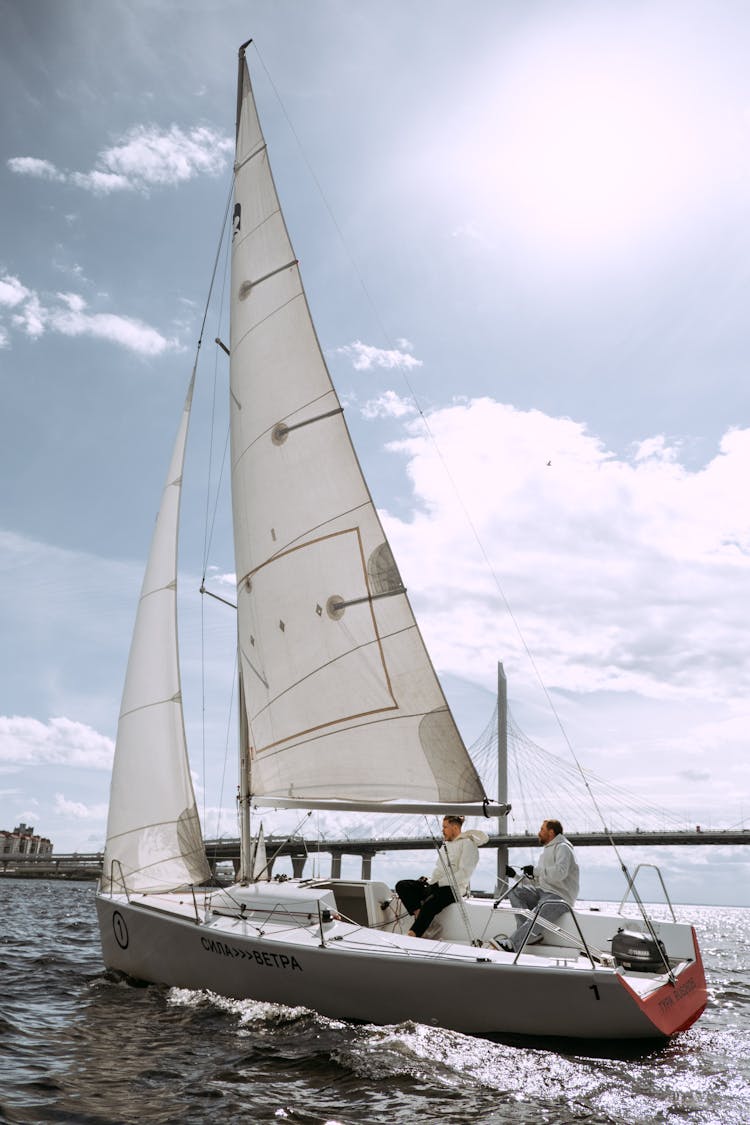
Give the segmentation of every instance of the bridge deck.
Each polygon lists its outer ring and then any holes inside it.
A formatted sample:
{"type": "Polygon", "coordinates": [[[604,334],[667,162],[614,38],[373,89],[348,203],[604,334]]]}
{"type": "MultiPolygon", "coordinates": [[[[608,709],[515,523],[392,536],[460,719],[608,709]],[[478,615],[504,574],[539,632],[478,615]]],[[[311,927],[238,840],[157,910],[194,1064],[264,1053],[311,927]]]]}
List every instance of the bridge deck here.
{"type": "MultiPolygon", "coordinates": [[[[340,863],[342,855],[356,855],[369,862],[376,854],[392,851],[434,850],[436,841],[432,837],[305,841],[301,838],[282,838],[266,837],[266,851],[269,856],[289,857],[300,862],[310,855],[322,852],[331,854],[333,864],[340,863]]],[[[718,830],[651,832],[633,830],[628,832],[614,832],[611,837],[602,832],[565,834],[576,847],[607,847],[613,839],[618,846],[721,846],[750,844],[750,830],[718,830]]],[[[0,877],[90,879],[96,879],[100,877],[103,857],[100,852],[62,854],[40,857],[34,856],[0,855],[0,877]]],[[[239,840],[206,840],[206,853],[210,863],[226,861],[237,864],[239,860],[239,840]]],[[[490,836],[486,848],[506,847],[510,849],[539,847],[536,835],[490,836]]]]}

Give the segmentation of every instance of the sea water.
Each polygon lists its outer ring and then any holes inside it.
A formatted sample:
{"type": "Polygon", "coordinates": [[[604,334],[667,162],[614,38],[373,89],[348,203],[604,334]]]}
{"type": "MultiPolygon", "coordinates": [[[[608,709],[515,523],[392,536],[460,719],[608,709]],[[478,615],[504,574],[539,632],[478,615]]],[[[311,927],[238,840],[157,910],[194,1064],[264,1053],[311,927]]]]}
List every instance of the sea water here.
{"type": "Polygon", "coordinates": [[[593,1125],[651,1122],[746,1125],[750,1120],[750,909],[708,907],[677,907],[678,919],[697,925],[711,996],[706,1013],[694,1027],[665,1046],[623,1046],[597,1051],[539,1041],[507,1042],[491,1041],[412,1023],[380,1028],[324,1018],[306,1009],[224,999],[211,994],[122,983],[106,972],[101,959],[92,884],[3,879],[0,883],[0,1122],[151,1123],[287,1123],[361,1125],[441,1122],[459,1125],[561,1125],[578,1121],[593,1125]]]}

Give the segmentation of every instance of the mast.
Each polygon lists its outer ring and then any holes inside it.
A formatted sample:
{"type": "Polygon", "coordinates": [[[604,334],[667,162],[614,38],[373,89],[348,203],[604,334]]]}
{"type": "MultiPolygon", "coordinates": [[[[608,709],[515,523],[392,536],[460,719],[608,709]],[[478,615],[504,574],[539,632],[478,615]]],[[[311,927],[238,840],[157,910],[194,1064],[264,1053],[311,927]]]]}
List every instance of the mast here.
{"type": "MultiPolygon", "coordinates": [[[[239,716],[239,799],[240,841],[240,867],[237,880],[244,885],[252,880],[253,853],[250,824],[250,738],[246,712],[239,637],[238,638],[238,694],[239,716]]],[[[239,135],[244,83],[245,51],[253,39],[249,39],[240,46],[238,53],[237,100],[236,119],[236,146],[239,135]]]]}
{"type": "Polygon", "coordinates": [[[243,82],[245,55],[246,49],[252,42],[252,38],[246,41],[239,47],[238,54],[237,104],[236,113],[236,142],[239,135],[240,121],[241,117],[243,90],[243,82]]]}
{"type": "MultiPolygon", "coordinates": [[[[504,838],[507,834],[508,763],[507,682],[502,662],[498,662],[498,692],[497,696],[498,708],[498,788],[497,796],[498,804],[506,807],[506,812],[498,817],[498,835],[504,838]]],[[[497,850],[497,879],[505,882],[505,873],[508,862],[508,846],[502,843],[497,850]]]]}
{"type": "Polygon", "coordinates": [[[249,733],[245,708],[244,691],[241,668],[238,669],[239,688],[238,692],[239,710],[239,793],[240,849],[240,867],[237,881],[245,885],[252,880],[253,851],[250,822],[250,756],[249,733]]]}

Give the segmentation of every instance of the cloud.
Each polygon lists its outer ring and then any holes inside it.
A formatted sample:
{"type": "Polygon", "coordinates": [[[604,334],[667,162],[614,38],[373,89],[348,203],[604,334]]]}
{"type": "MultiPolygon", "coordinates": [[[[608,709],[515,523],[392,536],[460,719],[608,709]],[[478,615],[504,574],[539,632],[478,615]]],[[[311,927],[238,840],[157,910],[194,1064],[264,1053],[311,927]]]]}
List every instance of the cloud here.
{"type": "Polygon", "coordinates": [[[112,740],[100,734],[89,726],[64,717],[51,718],[46,724],[31,717],[17,716],[0,716],[0,761],[16,765],[46,765],[82,767],[103,770],[110,770],[114,748],[112,740]]]}
{"type": "Polygon", "coordinates": [[[349,345],[342,346],[336,349],[336,353],[345,356],[350,359],[355,370],[368,371],[376,367],[388,369],[400,368],[408,370],[413,368],[422,366],[422,361],[411,355],[407,349],[411,347],[407,341],[403,340],[397,341],[402,347],[397,349],[381,349],[358,340],[349,345]]]}
{"type": "Polygon", "coordinates": [[[179,349],[178,341],[166,338],[157,330],[136,319],[113,314],[87,314],[85,301],[79,295],[59,293],[58,298],[66,305],[65,309],[56,309],[49,313],[49,324],[55,330],[67,336],[85,335],[108,340],[144,356],[157,356],[165,351],[179,349]]]}
{"type": "Polygon", "coordinates": [[[100,152],[92,169],[86,172],[61,170],[49,161],[33,157],[13,157],[7,161],[8,167],[16,174],[68,183],[98,195],[105,195],[122,191],[148,192],[151,188],[178,185],[200,175],[218,175],[224,170],[235,146],[232,139],[207,126],[197,126],[186,131],[173,124],[169,129],[161,129],[153,125],[138,125],[133,127],[116,143],[100,152]]]}
{"type": "Polygon", "coordinates": [[[219,573],[215,567],[212,567],[208,570],[215,572],[210,575],[211,581],[219,585],[227,586],[233,589],[236,589],[236,574],[233,572],[219,573]]]}
{"type": "Polygon", "coordinates": [[[14,308],[23,302],[30,296],[30,292],[20,281],[17,277],[5,273],[0,279],[0,305],[5,307],[14,308]]]}
{"type": "Polygon", "coordinates": [[[38,295],[34,292],[30,292],[27,299],[20,312],[14,315],[12,319],[13,325],[21,330],[31,338],[37,338],[44,334],[47,320],[47,310],[42,307],[38,295]]]}
{"type": "Polygon", "coordinates": [[[73,173],[67,178],[76,185],[97,194],[109,194],[116,191],[133,190],[137,185],[123,175],[99,170],[94,170],[87,173],[73,173]]]}
{"type": "Polygon", "coordinates": [[[65,275],[72,278],[79,283],[88,283],[89,279],[85,275],[83,268],[80,264],[74,263],[70,264],[53,259],[52,264],[56,270],[65,275]]]}
{"type": "Polygon", "coordinates": [[[461,241],[475,244],[486,249],[490,247],[491,243],[483,234],[478,225],[472,221],[467,221],[456,226],[451,232],[451,237],[461,241]]]}
{"type": "Polygon", "coordinates": [[[633,459],[638,462],[650,460],[678,462],[679,449],[677,445],[670,446],[663,435],[657,435],[648,439],[635,443],[633,447],[633,459]]]}
{"type": "Polygon", "coordinates": [[[55,796],[54,811],[64,816],[82,820],[90,819],[99,820],[106,820],[109,805],[105,803],[90,806],[83,803],[66,799],[64,794],[57,792],[55,796]]]}
{"type": "Polygon", "coordinates": [[[690,769],[682,770],[679,775],[687,781],[701,783],[710,782],[712,776],[710,770],[690,769]]]}
{"type": "Polygon", "coordinates": [[[387,390],[380,396],[365,403],[361,410],[362,416],[369,419],[388,417],[399,418],[416,413],[417,409],[412,401],[401,397],[391,390],[387,390]]]}
{"type": "MultiPolygon", "coordinates": [[[[37,293],[23,285],[18,278],[7,273],[0,277],[0,306],[12,310],[11,325],[34,340],[49,330],[69,337],[86,336],[110,341],[142,356],[155,357],[167,351],[180,350],[179,340],[166,337],[156,329],[135,318],[109,313],[94,313],[87,311],[87,303],[79,294],[59,292],[43,303],[37,293]]],[[[8,346],[10,339],[6,326],[0,324],[0,346],[8,346]]]]}
{"type": "Polygon", "coordinates": [[[15,157],[7,161],[9,168],[15,173],[41,179],[56,181],[64,181],[67,177],[62,173],[49,161],[32,157],[15,157]]]}
{"type": "Polygon", "coordinates": [[[679,449],[661,437],[642,442],[631,457],[617,457],[580,423],[481,399],[435,411],[428,418],[434,445],[417,419],[405,423],[410,436],[390,447],[405,456],[418,510],[409,520],[384,516],[405,581],[414,574],[420,610],[440,668],[485,682],[500,656],[529,670],[523,646],[528,645],[548,686],[573,693],[630,692],[656,700],[703,700],[735,710],[750,693],[750,606],[746,594],[750,573],[750,528],[744,483],[750,475],[750,429],[725,433],[715,456],[700,470],[692,471],[679,462],[679,449]],[[442,463],[448,464],[455,490],[447,480],[442,463]]]}
{"type": "Polygon", "coordinates": [[[207,127],[197,127],[186,133],[174,125],[168,131],[160,131],[152,127],[138,126],[131,130],[120,144],[106,150],[99,159],[107,169],[124,176],[132,183],[139,185],[174,184],[184,182],[199,174],[217,175],[223,170],[235,146],[231,137],[223,137],[214,130],[207,127]]]}

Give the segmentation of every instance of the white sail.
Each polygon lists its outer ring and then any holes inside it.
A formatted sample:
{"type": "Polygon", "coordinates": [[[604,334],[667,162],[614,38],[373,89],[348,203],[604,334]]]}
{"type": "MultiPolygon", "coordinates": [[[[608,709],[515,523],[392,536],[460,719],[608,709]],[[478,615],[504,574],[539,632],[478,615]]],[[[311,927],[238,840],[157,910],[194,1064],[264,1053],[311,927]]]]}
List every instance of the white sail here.
{"type": "Polygon", "coordinates": [[[179,672],[176,613],[177,541],[183,467],[193,385],[191,381],[159,509],[137,611],[118,726],[101,886],[106,891],[126,886],[129,891],[162,890],[203,882],[209,875],[186,750],[179,672]]]}
{"type": "Polygon", "coordinates": [[[252,881],[270,881],[270,873],[265,842],[264,830],[261,823],[258,833],[257,838],[252,847],[252,860],[251,864],[252,876],[252,881]]]}
{"type": "Polygon", "coordinates": [[[399,800],[415,802],[482,802],[482,785],[466,751],[426,651],[378,517],[362,475],[312,323],[293,250],[280,209],[246,66],[242,59],[237,144],[232,274],[231,394],[232,481],[241,672],[250,738],[251,784],[254,799],[291,798],[305,804],[332,799],[376,805],[399,800]]]}

